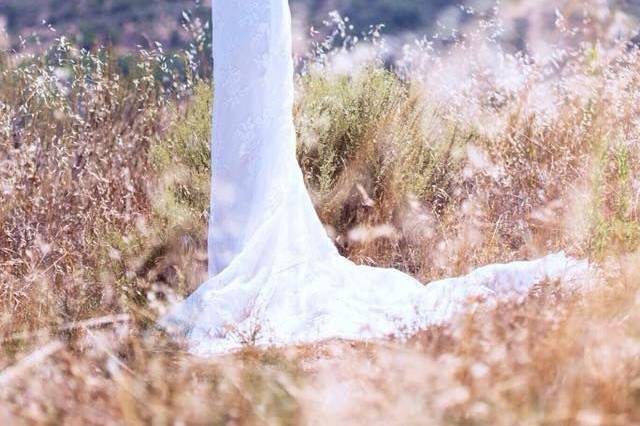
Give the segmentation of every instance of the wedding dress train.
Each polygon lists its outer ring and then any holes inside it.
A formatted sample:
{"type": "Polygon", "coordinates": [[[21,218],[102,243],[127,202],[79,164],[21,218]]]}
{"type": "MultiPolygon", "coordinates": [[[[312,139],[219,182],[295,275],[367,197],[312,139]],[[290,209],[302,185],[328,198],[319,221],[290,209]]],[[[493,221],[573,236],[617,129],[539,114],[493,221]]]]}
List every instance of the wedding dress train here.
{"type": "Polygon", "coordinates": [[[295,156],[296,140],[292,117],[294,94],[290,12],[287,0],[213,0],[215,83],[212,159],[212,204],[209,235],[210,279],[160,321],[162,326],[185,336],[193,353],[204,355],[234,350],[247,343],[262,345],[283,345],[339,338],[362,340],[415,331],[433,324],[445,323],[464,310],[473,296],[500,297],[524,294],[535,284],[545,279],[577,280],[589,265],[558,254],[536,261],[486,266],[465,277],[434,282],[425,286],[400,271],[359,266],[340,256],[319,220],[304,185],[303,177],[295,156]]]}

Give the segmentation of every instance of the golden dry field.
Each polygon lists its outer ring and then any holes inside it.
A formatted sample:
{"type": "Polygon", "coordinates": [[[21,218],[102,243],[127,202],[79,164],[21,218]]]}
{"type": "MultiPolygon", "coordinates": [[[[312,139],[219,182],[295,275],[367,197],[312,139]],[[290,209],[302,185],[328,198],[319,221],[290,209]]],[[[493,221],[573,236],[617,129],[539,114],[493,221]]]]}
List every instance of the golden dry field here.
{"type": "Polygon", "coordinates": [[[0,53],[0,424],[13,425],[299,425],[640,425],[640,51],[627,43],[598,38],[608,23],[576,35],[559,18],[555,50],[550,61],[498,49],[493,43],[460,39],[444,52],[434,52],[427,43],[416,43],[400,66],[388,67],[376,54],[345,66],[345,58],[362,57],[360,46],[317,52],[297,77],[296,123],[299,137],[298,157],[319,213],[342,253],[360,263],[396,267],[424,281],[462,274],[487,263],[534,258],[559,249],[593,262],[598,278],[572,293],[553,282],[541,283],[527,299],[477,310],[447,327],[430,329],[409,338],[367,343],[335,341],[308,346],[270,349],[250,347],[239,353],[211,359],[195,358],[153,326],[168,305],[195,289],[205,277],[210,151],[211,83],[198,68],[194,55],[166,53],[159,47],[123,59],[110,50],[82,50],[62,38],[37,56],[15,52],[0,53]],[[580,43],[562,42],[586,34],[580,43]]]}

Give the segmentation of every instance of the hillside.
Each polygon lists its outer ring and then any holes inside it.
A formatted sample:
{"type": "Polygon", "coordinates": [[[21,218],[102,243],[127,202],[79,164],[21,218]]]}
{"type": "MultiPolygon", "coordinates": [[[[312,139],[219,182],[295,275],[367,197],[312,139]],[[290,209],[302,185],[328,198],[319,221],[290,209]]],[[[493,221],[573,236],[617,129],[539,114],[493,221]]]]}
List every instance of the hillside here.
{"type": "MultiPolygon", "coordinates": [[[[367,30],[371,25],[385,24],[384,34],[392,36],[408,35],[405,41],[415,34],[451,34],[451,28],[464,29],[466,24],[480,17],[498,16],[501,21],[502,41],[516,50],[531,52],[558,42],[552,34],[558,22],[556,11],[569,20],[564,25],[575,27],[595,19],[599,24],[591,27],[591,37],[619,37],[630,28],[637,28],[638,24],[636,18],[640,13],[640,0],[606,0],[602,2],[586,2],[564,1],[560,3],[544,0],[537,3],[508,0],[501,3],[498,11],[490,0],[291,0],[294,20],[301,41],[311,26],[322,31],[323,23],[331,11],[337,10],[341,15],[349,17],[355,33],[367,30]]],[[[17,48],[23,43],[32,48],[39,43],[47,44],[61,34],[71,38],[81,46],[88,48],[98,45],[110,45],[122,52],[135,52],[139,47],[148,48],[158,41],[167,49],[183,50],[195,39],[207,33],[201,28],[210,20],[211,0],[159,0],[151,2],[144,0],[40,0],[36,1],[2,0],[0,4],[0,49],[17,48]],[[195,18],[189,30],[183,29],[185,12],[195,18]]]]}
{"type": "MultiPolygon", "coordinates": [[[[26,2],[22,0],[3,0],[0,4],[0,28],[4,20],[14,46],[19,43],[19,36],[28,37],[35,34],[42,40],[52,39],[57,34],[46,28],[45,21],[61,33],[75,35],[79,43],[87,47],[97,43],[106,43],[132,50],[138,45],[146,45],[153,41],[160,41],[163,45],[176,48],[183,47],[186,40],[180,24],[183,11],[189,10],[207,20],[210,12],[210,0],[201,2],[192,0],[159,0],[151,2],[144,0],[80,0],[72,2],[65,0],[40,0],[36,2],[26,2]]],[[[294,0],[292,4],[295,18],[304,20],[309,25],[320,25],[330,11],[337,10],[350,17],[357,28],[365,29],[370,25],[384,22],[389,33],[427,28],[438,12],[448,5],[454,3],[450,0],[423,1],[419,0],[294,0]]]]}
{"type": "Polygon", "coordinates": [[[106,43],[127,48],[133,48],[137,45],[145,45],[152,41],[159,41],[166,45],[179,47],[183,40],[180,25],[180,16],[185,9],[195,9],[203,17],[208,16],[208,11],[202,7],[196,7],[192,0],[162,0],[151,2],[143,0],[80,0],[72,2],[64,0],[41,0],[37,2],[26,2],[19,0],[4,0],[0,5],[0,23],[3,15],[13,47],[19,43],[19,37],[30,39],[37,38],[46,41],[60,34],[75,36],[78,42],[86,47],[99,43],[106,43]],[[56,28],[55,32],[48,27],[56,28]]]}

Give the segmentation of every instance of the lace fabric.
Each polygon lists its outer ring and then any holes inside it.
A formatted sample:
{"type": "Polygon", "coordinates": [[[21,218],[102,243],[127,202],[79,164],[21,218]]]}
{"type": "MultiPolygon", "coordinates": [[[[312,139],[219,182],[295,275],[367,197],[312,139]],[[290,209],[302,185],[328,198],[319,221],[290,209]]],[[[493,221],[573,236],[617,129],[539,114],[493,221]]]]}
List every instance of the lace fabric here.
{"type": "Polygon", "coordinates": [[[447,322],[466,309],[469,297],[480,296],[494,298],[525,294],[535,284],[546,278],[576,280],[588,269],[588,265],[568,258],[561,253],[536,261],[484,267],[466,277],[438,281],[425,286],[400,271],[356,265],[339,255],[316,214],[295,157],[296,139],[292,116],[294,96],[291,21],[287,0],[215,0],[213,9],[215,88],[212,147],[212,200],[209,236],[210,279],[160,321],[161,326],[185,336],[193,353],[207,355],[238,349],[244,344],[279,345],[302,343],[336,338],[355,339],[373,339],[447,322]]]}

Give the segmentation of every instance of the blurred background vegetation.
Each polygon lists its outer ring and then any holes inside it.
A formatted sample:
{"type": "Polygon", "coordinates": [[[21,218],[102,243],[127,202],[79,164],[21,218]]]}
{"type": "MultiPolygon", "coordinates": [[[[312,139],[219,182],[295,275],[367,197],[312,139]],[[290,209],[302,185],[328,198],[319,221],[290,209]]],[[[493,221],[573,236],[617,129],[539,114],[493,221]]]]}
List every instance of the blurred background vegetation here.
{"type": "MultiPolygon", "coordinates": [[[[425,35],[439,39],[439,45],[450,46],[470,22],[495,17],[500,18],[500,37],[509,50],[529,53],[540,47],[541,42],[553,45],[557,40],[547,40],[547,36],[553,32],[559,16],[574,17],[567,22],[567,30],[593,20],[604,24],[613,33],[620,32],[620,26],[629,27],[629,22],[621,22],[620,16],[632,21],[632,26],[638,27],[637,18],[640,14],[640,0],[603,0],[596,2],[598,11],[593,8],[594,3],[575,0],[556,2],[545,0],[534,2],[518,0],[508,0],[498,3],[493,0],[290,0],[296,32],[296,53],[303,54],[308,51],[310,40],[321,40],[331,29],[327,30],[326,23],[332,10],[347,18],[347,30],[354,34],[366,33],[372,26],[383,24],[385,36],[400,43],[411,42],[425,35]],[[583,9],[591,9],[592,15],[583,17],[583,9]]],[[[194,42],[201,45],[201,54],[208,50],[211,0],[29,0],[0,0],[0,50],[37,50],[40,45],[41,50],[61,34],[71,38],[73,43],[86,48],[106,46],[120,53],[128,54],[143,49],[155,48],[158,42],[167,51],[193,50],[195,32],[202,36],[194,42]]],[[[581,39],[589,38],[588,34],[583,34],[581,39]]]]}
{"type": "MultiPolygon", "coordinates": [[[[11,37],[11,43],[15,48],[20,42],[20,37],[31,38],[35,36],[45,41],[56,36],[48,25],[65,34],[74,34],[80,44],[89,47],[96,43],[112,45],[128,49],[158,41],[168,48],[183,48],[187,42],[180,30],[183,10],[190,10],[204,21],[209,19],[211,0],[79,0],[75,1],[61,0],[0,0],[0,28],[4,24],[11,37]]],[[[335,10],[351,18],[357,30],[365,29],[370,25],[384,22],[390,34],[412,31],[424,31],[433,27],[436,16],[445,11],[449,16],[459,10],[458,4],[471,3],[475,9],[481,10],[491,7],[492,2],[485,0],[466,1],[440,0],[293,0],[292,5],[296,18],[310,24],[321,25],[328,12],[335,10]]]]}

